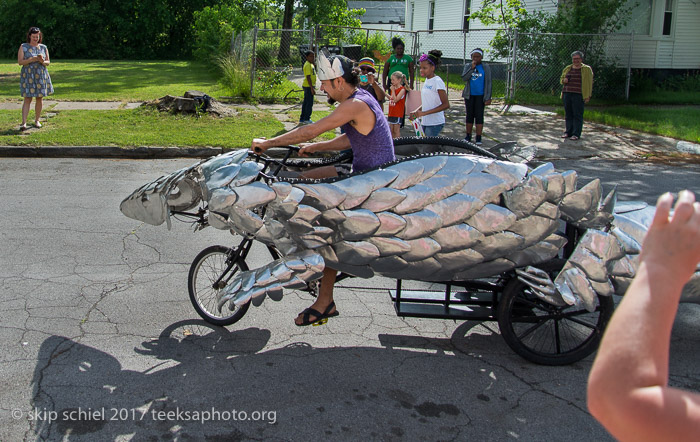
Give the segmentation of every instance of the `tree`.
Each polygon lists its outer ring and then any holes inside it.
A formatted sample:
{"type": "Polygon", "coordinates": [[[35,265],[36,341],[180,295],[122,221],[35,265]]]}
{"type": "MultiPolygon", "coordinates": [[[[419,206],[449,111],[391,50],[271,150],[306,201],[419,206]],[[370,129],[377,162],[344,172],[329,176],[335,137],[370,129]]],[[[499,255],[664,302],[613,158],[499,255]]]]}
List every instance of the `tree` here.
{"type": "Polygon", "coordinates": [[[254,25],[256,17],[261,10],[262,6],[259,2],[251,0],[247,1],[236,0],[230,3],[204,8],[200,11],[194,11],[194,36],[195,42],[193,54],[200,60],[209,61],[230,51],[230,43],[235,33],[251,29],[254,25]]]}
{"type": "MultiPolygon", "coordinates": [[[[362,23],[358,17],[364,13],[365,9],[348,9],[347,0],[300,0],[298,4],[298,10],[297,19],[299,23],[322,24],[328,24],[337,26],[352,27],[360,27],[362,23]]],[[[292,29],[294,25],[286,20],[294,17],[294,0],[285,0],[283,29],[292,29]]],[[[291,40],[288,35],[283,35],[280,43],[279,58],[285,60],[284,56],[289,57],[289,51],[291,40]]]]}
{"type": "Polygon", "coordinates": [[[12,58],[30,26],[39,26],[44,34],[46,42],[54,58],[113,59],[135,58],[148,59],[160,59],[187,58],[191,56],[194,45],[194,13],[208,7],[219,5],[235,5],[249,0],[34,0],[29,8],[26,1],[19,0],[1,0],[0,5],[0,47],[12,58]]]}
{"type": "MultiPolygon", "coordinates": [[[[285,4],[283,17],[282,24],[282,29],[287,30],[292,28],[293,24],[294,0],[285,0],[285,4]]],[[[291,36],[288,31],[284,31],[280,42],[279,55],[280,58],[286,60],[290,58],[290,52],[291,36]]]]}

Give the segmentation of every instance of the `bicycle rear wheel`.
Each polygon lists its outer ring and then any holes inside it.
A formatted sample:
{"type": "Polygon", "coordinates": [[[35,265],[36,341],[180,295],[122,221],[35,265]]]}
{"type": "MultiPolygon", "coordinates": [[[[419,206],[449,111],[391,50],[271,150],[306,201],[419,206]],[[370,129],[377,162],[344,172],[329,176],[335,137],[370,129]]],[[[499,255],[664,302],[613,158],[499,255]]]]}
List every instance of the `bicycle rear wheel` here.
{"type": "Polygon", "coordinates": [[[498,305],[498,321],[502,336],[511,349],[529,361],[544,365],[566,365],[579,361],[596,351],[605,328],[614,310],[614,303],[611,296],[598,296],[598,305],[593,313],[576,306],[557,307],[543,301],[536,296],[531,288],[517,278],[513,278],[506,286],[498,305]]]}
{"type": "Polygon", "coordinates": [[[188,287],[190,299],[195,310],[204,320],[214,325],[223,326],[230,325],[241,319],[248,310],[250,303],[238,306],[231,310],[225,304],[220,313],[217,306],[218,295],[232,277],[239,271],[247,271],[248,267],[244,259],[239,258],[237,262],[231,263],[232,249],[221,245],[215,245],[202,250],[195,258],[190,267],[188,278],[188,287]]]}

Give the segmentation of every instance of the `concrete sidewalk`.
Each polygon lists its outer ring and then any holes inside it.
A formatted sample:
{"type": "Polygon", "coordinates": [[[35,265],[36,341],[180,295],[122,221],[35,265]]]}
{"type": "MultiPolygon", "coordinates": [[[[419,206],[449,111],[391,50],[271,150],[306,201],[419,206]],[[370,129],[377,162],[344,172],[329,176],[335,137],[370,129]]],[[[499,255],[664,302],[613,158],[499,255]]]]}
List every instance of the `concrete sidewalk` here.
{"type": "MultiPolygon", "coordinates": [[[[143,102],[109,102],[67,101],[45,100],[43,102],[43,108],[45,111],[62,110],[106,110],[133,109],[139,107],[143,102]]],[[[22,106],[22,102],[0,102],[0,110],[21,110],[22,106]]]]}
{"type": "MultiPolygon", "coordinates": [[[[483,138],[484,148],[488,149],[501,142],[516,141],[521,145],[535,144],[539,149],[538,160],[590,158],[635,159],[672,155],[680,160],[699,161],[700,145],[636,131],[585,122],[582,137],[578,142],[560,138],[564,128],[563,118],[555,114],[521,106],[514,106],[505,114],[499,113],[500,105],[487,106],[483,138]]],[[[222,148],[154,147],[124,148],[109,146],[95,147],[91,146],[39,147],[13,146],[0,146],[0,156],[100,157],[148,158],[199,157],[222,153],[222,148]]],[[[136,102],[67,102],[45,100],[43,106],[50,121],[51,112],[65,110],[104,110],[133,109],[143,104],[136,102]]],[[[446,124],[441,136],[463,139],[465,135],[465,107],[458,94],[450,94],[451,107],[446,112],[446,124]]],[[[284,124],[286,130],[291,130],[299,124],[286,114],[296,108],[300,108],[300,104],[260,104],[256,105],[231,105],[237,107],[270,112],[284,124]]],[[[318,94],[316,98],[315,111],[331,110],[325,102],[325,95],[318,94]]],[[[0,102],[0,110],[21,110],[21,102],[0,102]]],[[[409,124],[402,129],[401,136],[414,136],[413,131],[409,124]]]]}
{"type": "MultiPolygon", "coordinates": [[[[487,108],[483,138],[483,147],[487,149],[501,142],[515,141],[524,146],[534,144],[539,148],[538,158],[543,160],[584,158],[635,159],[652,156],[676,154],[681,151],[700,155],[700,145],[677,140],[672,138],[598,124],[584,122],[583,136],[578,142],[560,138],[564,128],[564,119],[554,113],[521,106],[512,106],[506,114],[499,113],[500,106],[494,105],[487,108]]],[[[446,124],[441,135],[462,140],[465,136],[465,108],[461,98],[455,99],[450,98],[451,106],[446,112],[446,124]]],[[[286,116],[287,111],[300,105],[259,105],[254,108],[267,110],[284,122],[286,131],[292,129],[299,124],[286,116]]],[[[314,110],[327,110],[329,106],[319,101],[326,96],[317,95],[314,110]]],[[[407,124],[401,131],[402,136],[414,136],[413,128],[407,124]]]]}

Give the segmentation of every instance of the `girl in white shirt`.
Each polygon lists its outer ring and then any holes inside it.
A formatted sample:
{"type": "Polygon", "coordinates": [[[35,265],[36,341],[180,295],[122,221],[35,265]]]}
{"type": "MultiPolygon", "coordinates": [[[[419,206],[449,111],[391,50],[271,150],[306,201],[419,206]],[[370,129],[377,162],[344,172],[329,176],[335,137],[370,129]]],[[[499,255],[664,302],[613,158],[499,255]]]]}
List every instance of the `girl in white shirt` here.
{"type": "Polygon", "coordinates": [[[444,110],[448,109],[450,105],[448,100],[446,87],[443,81],[439,76],[435,75],[435,71],[440,62],[442,52],[438,50],[432,50],[427,54],[421,55],[419,59],[420,75],[427,78],[421,90],[421,95],[422,105],[421,110],[416,111],[411,114],[411,119],[422,118],[421,123],[426,136],[438,136],[444,127],[445,121],[444,110]]]}

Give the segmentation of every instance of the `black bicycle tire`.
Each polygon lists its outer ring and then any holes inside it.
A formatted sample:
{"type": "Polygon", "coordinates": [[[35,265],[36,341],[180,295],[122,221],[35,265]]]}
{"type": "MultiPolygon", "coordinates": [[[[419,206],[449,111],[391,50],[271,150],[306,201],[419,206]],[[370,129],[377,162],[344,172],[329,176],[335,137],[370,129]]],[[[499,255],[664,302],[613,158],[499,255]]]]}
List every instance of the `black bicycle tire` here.
{"type": "Polygon", "coordinates": [[[401,146],[421,144],[426,145],[442,145],[450,147],[462,149],[471,153],[490,158],[497,159],[497,156],[487,150],[465,140],[446,137],[437,136],[435,137],[400,137],[394,139],[394,147],[401,146]]]}
{"type": "MultiPolygon", "coordinates": [[[[201,318],[211,324],[219,326],[226,326],[234,324],[244,316],[250,306],[250,302],[236,308],[230,316],[212,316],[207,310],[199,301],[199,297],[194,286],[197,278],[197,274],[201,268],[200,264],[206,257],[215,253],[228,254],[231,248],[220,245],[214,245],[206,248],[199,253],[194,259],[190,267],[188,275],[188,289],[190,300],[195,310],[201,318]]],[[[234,272],[239,270],[246,271],[249,269],[244,259],[239,259],[236,264],[238,268],[234,272]]],[[[228,308],[224,306],[224,309],[228,308]]]]}
{"type": "Polygon", "coordinates": [[[572,364],[588,356],[597,350],[605,328],[614,310],[614,302],[611,296],[598,296],[599,306],[595,311],[599,311],[598,319],[594,328],[589,336],[578,345],[569,350],[559,353],[548,353],[534,350],[524,343],[522,341],[513,327],[513,307],[517,298],[529,286],[514,277],[505,287],[498,304],[497,315],[501,335],[509,347],[515,352],[527,360],[537,364],[553,366],[572,364]]]}

